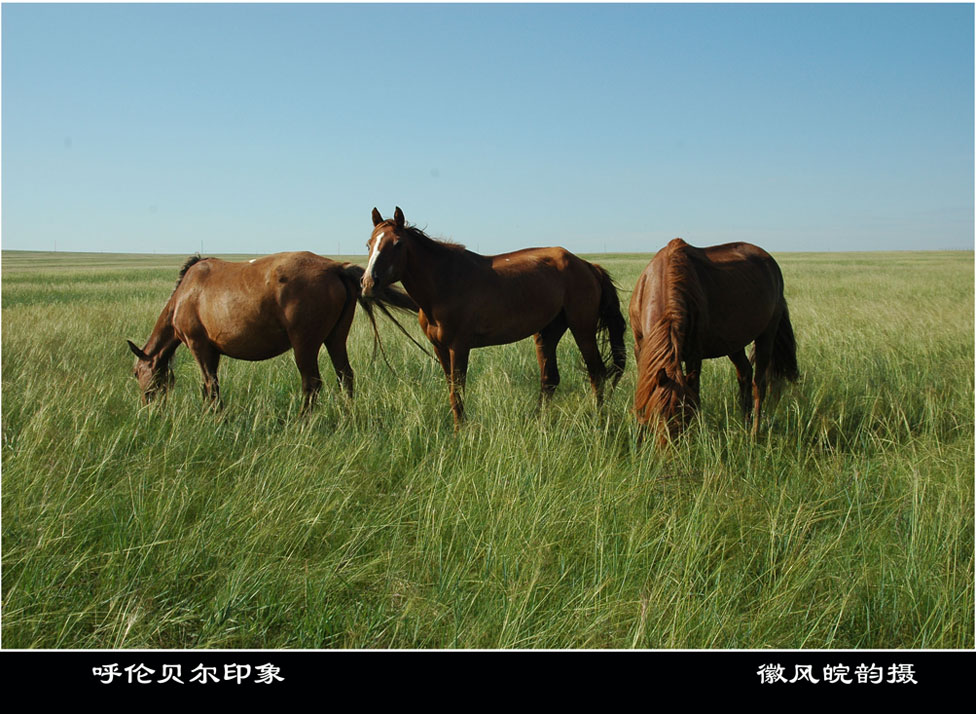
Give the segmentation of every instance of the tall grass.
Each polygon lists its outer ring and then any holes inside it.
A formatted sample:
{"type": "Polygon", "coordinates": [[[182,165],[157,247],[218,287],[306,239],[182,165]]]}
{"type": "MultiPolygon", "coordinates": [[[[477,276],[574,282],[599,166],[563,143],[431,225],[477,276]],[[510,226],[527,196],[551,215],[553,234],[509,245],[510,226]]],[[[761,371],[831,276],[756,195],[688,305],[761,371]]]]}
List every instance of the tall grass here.
{"type": "MultiPolygon", "coordinates": [[[[222,413],[203,411],[198,370],[183,348],[175,362],[177,385],[167,402],[141,408],[124,339],[144,340],[173,285],[182,256],[2,255],[2,402],[3,646],[10,648],[277,647],[682,648],[972,648],[973,642],[973,333],[973,254],[965,253],[781,255],[803,380],[786,391],[757,441],[750,440],[735,409],[734,370],[726,359],[705,362],[699,422],[668,452],[636,447],[631,414],[633,363],[601,414],[596,410],[578,352],[568,335],[559,348],[563,380],[550,407],[537,414],[538,372],[531,342],[478,350],[472,355],[466,404],[470,423],[454,434],[441,368],[386,324],[381,331],[394,374],[372,354],[372,335],[360,316],[349,339],[357,394],[351,406],[327,388],[313,414],[301,418],[298,374],[290,354],[260,364],[226,360],[221,364],[222,413]]],[[[619,280],[623,304],[650,255],[595,257],[619,280]]]]}

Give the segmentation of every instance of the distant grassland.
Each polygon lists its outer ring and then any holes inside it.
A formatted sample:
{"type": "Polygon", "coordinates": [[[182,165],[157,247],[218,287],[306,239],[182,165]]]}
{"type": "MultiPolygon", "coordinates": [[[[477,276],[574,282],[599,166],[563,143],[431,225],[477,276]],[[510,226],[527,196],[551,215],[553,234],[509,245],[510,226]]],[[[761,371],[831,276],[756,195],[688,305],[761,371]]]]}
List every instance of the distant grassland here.
{"type": "MultiPolygon", "coordinates": [[[[803,380],[787,390],[757,442],[750,441],[736,413],[734,372],[728,360],[706,361],[702,372],[702,418],[670,452],[636,448],[631,407],[635,376],[629,332],[627,372],[602,415],[597,414],[578,351],[568,334],[558,352],[564,378],[548,411],[535,414],[539,378],[532,341],[473,351],[467,390],[468,425],[454,435],[442,370],[384,321],[383,344],[395,374],[375,358],[368,323],[358,312],[349,341],[357,395],[348,411],[339,398],[325,350],[319,360],[330,381],[311,417],[299,417],[299,377],[290,354],[259,364],[224,359],[221,366],[222,413],[203,412],[198,370],[184,347],[176,354],[176,387],[167,402],[141,409],[125,338],[143,343],[173,286],[183,256],[2,253],[2,641],[5,648],[400,648],[973,648],[974,262],[973,253],[780,254],[803,380]]],[[[620,283],[622,304],[651,255],[593,255],[620,283]]]]}

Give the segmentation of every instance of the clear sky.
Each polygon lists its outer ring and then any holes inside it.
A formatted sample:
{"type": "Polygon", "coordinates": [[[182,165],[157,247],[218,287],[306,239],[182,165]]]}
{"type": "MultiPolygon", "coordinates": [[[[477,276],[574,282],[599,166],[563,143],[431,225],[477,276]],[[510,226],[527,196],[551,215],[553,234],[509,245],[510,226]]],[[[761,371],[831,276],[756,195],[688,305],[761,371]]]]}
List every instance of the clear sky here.
{"type": "Polygon", "coordinates": [[[655,251],[676,235],[698,246],[744,239],[775,251],[974,248],[974,5],[914,5],[33,5],[2,5],[2,245],[3,249],[249,253],[304,249],[322,253],[364,253],[374,205],[387,217],[398,204],[412,223],[486,254],[535,245],[561,245],[578,252],[655,251]]]}

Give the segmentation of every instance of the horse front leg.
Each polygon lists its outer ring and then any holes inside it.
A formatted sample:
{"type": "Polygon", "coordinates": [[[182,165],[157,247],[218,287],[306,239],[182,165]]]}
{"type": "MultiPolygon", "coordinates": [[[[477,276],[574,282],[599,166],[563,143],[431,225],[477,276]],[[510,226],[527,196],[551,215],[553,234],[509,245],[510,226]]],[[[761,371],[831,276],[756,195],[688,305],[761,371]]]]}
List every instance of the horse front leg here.
{"type": "Polygon", "coordinates": [[[451,371],[449,381],[451,405],[454,417],[455,431],[459,430],[464,418],[463,396],[465,385],[470,348],[450,348],[450,359],[451,371]]]}
{"type": "Polygon", "coordinates": [[[686,382],[688,389],[687,405],[693,413],[699,410],[700,404],[700,375],[702,363],[702,359],[696,357],[685,361],[686,370],[685,375],[686,382]]]}
{"type": "Polygon", "coordinates": [[[752,411],[753,373],[753,368],[743,348],[729,355],[729,357],[736,369],[739,393],[738,398],[739,407],[743,417],[744,422],[748,427],[752,411]]]}
{"type": "Polygon", "coordinates": [[[455,428],[457,428],[457,415],[454,409],[454,403],[452,383],[451,352],[449,348],[432,341],[433,346],[439,362],[444,372],[449,391],[449,396],[455,420],[455,428]]]}
{"type": "Polygon", "coordinates": [[[203,377],[202,393],[205,404],[212,409],[220,409],[222,405],[219,392],[218,370],[220,354],[208,341],[188,341],[187,345],[197,362],[203,377]]]}
{"type": "Polygon", "coordinates": [[[694,358],[685,361],[685,377],[688,388],[692,391],[693,397],[696,402],[700,402],[700,373],[702,364],[702,360],[698,358],[694,358]]]}

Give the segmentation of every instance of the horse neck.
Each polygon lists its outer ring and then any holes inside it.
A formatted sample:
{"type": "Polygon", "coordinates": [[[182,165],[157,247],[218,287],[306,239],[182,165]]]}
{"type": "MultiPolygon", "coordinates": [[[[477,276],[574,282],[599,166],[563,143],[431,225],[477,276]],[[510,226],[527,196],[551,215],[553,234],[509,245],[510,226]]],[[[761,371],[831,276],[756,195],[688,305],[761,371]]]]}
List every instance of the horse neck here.
{"type": "Polygon", "coordinates": [[[155,326],[143,350],[150,359],[155,360],[159,367],[166,366],[180,343],[175,334],[173,320],[177,295],[175,291],[157,319],[155,326]]]}
{"type": "Polygon", "coordinates": [[[442,245],[426,237],[414,235],[408,239],[404,246],[406,251],[401,283],[406,291],[425,314],[430,315],[434,304],[443,290],[444,277],[454,275],[457,271],[460,255],[457,250],[442,245]]]}

